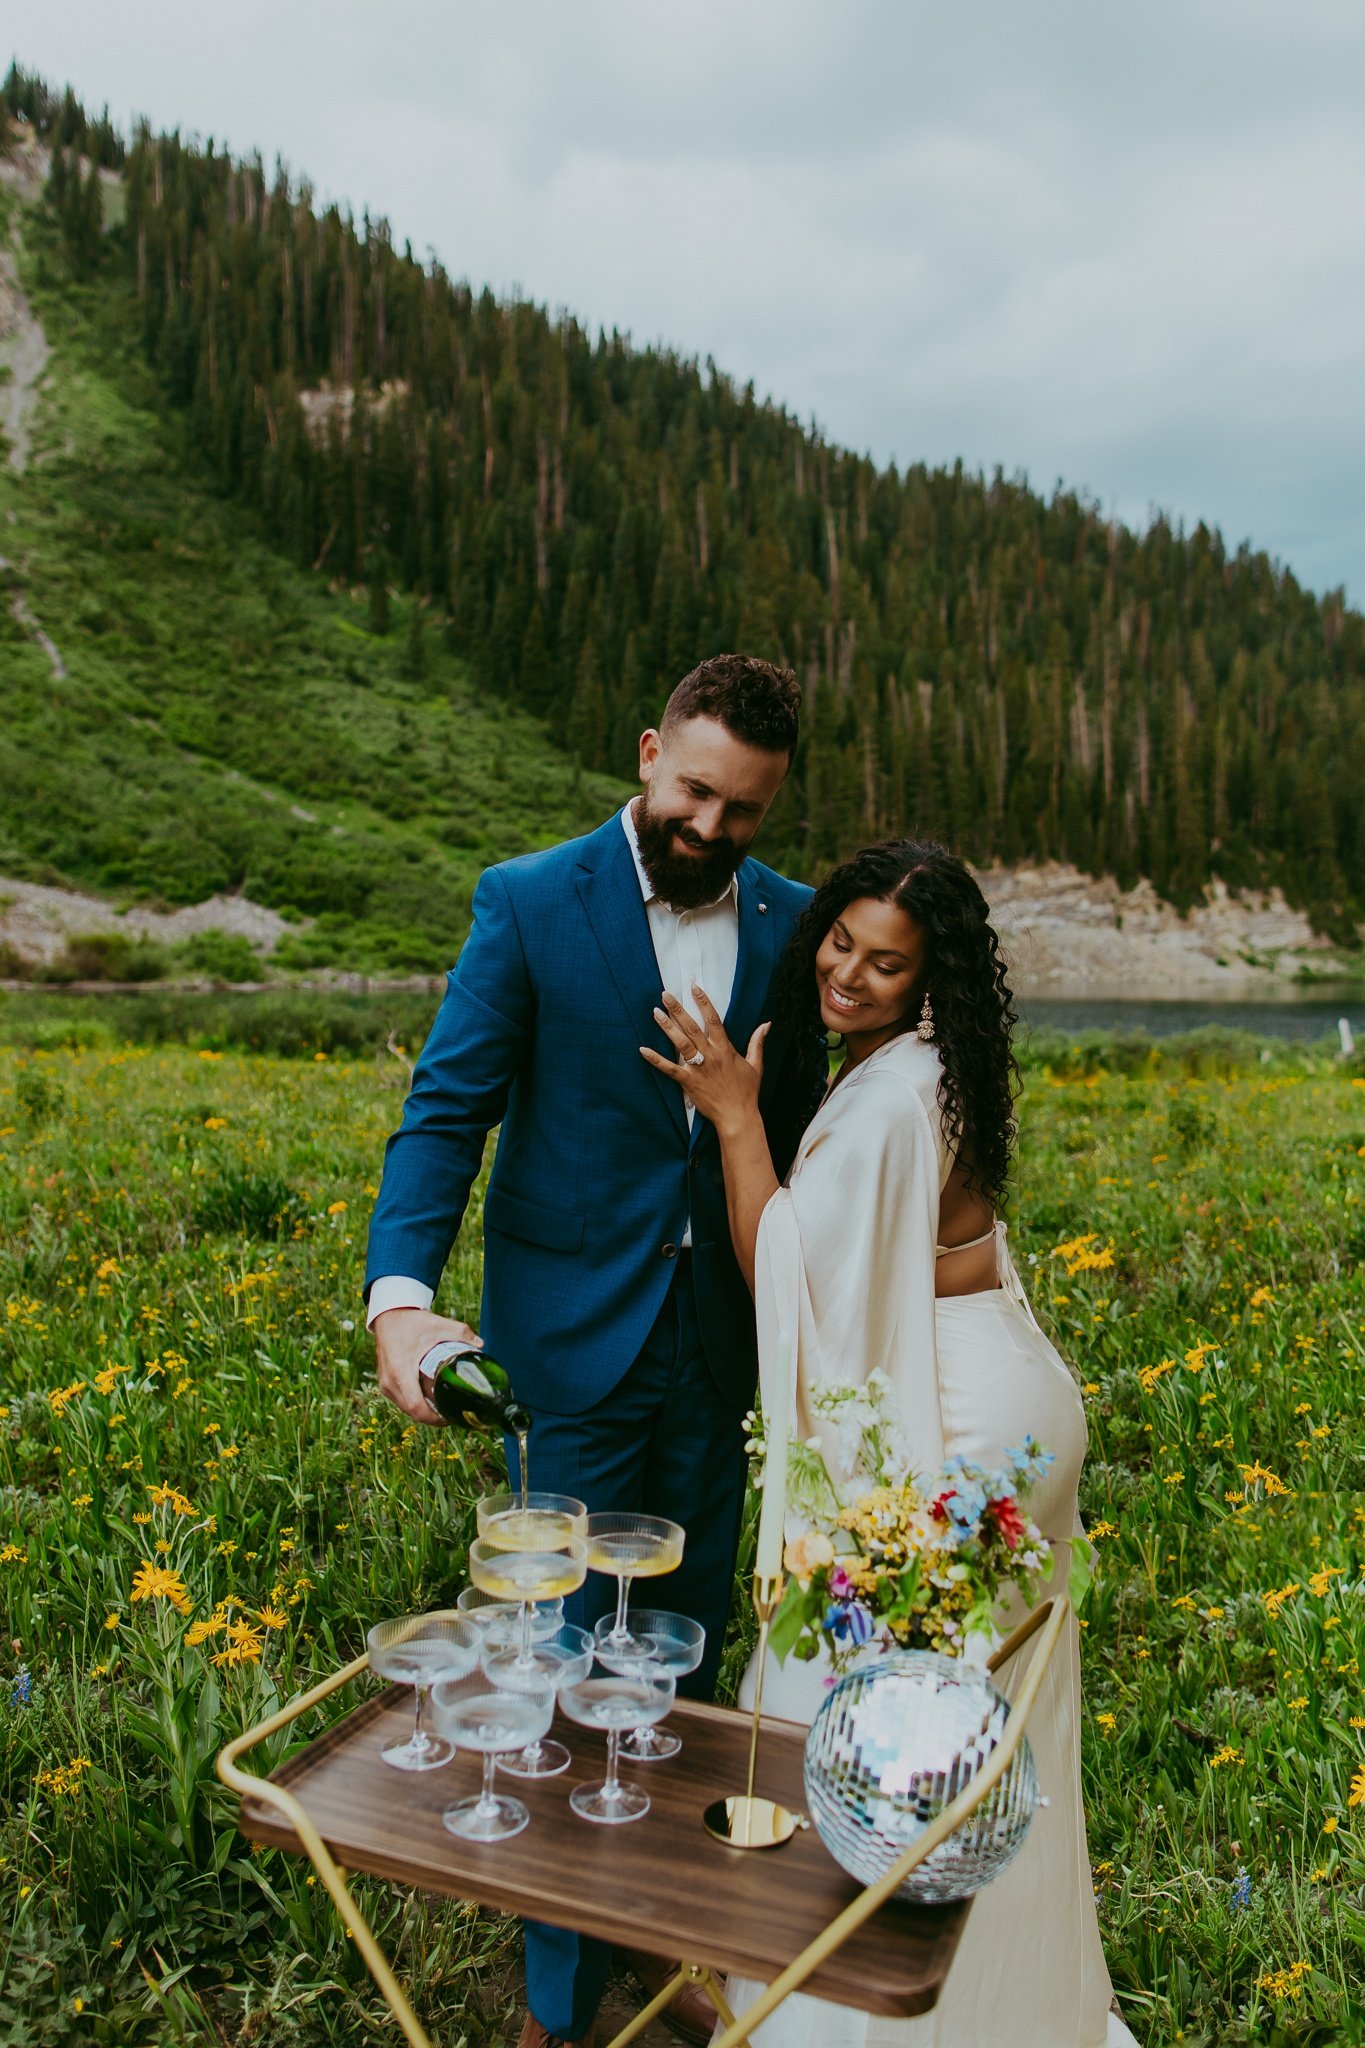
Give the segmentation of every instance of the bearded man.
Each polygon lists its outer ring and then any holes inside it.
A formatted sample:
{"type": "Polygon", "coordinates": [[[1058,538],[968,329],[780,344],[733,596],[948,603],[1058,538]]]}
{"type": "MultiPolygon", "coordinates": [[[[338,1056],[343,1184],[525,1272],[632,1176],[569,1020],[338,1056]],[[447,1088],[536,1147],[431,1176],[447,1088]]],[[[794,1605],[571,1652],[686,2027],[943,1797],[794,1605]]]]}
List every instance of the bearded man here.
{"type": "MultiPolygon", "coordinates": [[[[697,1015],[693,985],[706,989],[734,1041],[759,1065],[772,973],[810,892],[750,858],[747,850],[784,781],[797,745],[800,693],[792,672],[750,657],[724,654],[703,662],[672,691],[659,726],[640,738],[641,795],[589,836],[486,870],[474,895],[474,924],[415,1072],[401,1127],[390,1140],[369,1238],[366,1297],[383,1393],[417,1422],[440,1423],[419,1384],[418,1360],[440,1340],[480,1341],[466,1324],[432,1313],[432,1302],[493,1128],[502,1125],[484,1207],[483,1337],[532,1415],[529,1468],[533,1488],[575,1496],[591,1509],[664,1515],[686,1529],[684,1561],[666,1585],[667,1604],[705,1626],[705,1658],[679,1691],[709,1699],[718,1675],[745,1490],[744,1417],[755,1395],[756,1345],[753,1303],[732,1251],[718,1139],[672,1081],[639,1058],[642,1047],[675,1056],[657,1020],[666,991],[697,1015]]],[[[527,1925],[527,2048],[588,2040],[610,1960],[603,1944],[566,1930],[527,1925]]],[[[595,1574],[565,1605],[565,1619],[590,1628],[613,1598],[613,1583],[595,1574]]],[[[707,2041],[713,2014],[671,2010],[676,2030],[707,2041]]],[[[664,1965],[633,1959],[646,1984],[661,1982],[664,1965]]]]}

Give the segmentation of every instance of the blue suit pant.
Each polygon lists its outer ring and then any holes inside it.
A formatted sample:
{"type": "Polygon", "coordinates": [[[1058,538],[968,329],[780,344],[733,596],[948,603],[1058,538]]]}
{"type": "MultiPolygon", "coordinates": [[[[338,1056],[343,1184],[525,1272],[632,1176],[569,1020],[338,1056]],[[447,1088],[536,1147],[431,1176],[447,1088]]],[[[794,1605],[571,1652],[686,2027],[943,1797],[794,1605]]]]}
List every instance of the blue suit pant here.
{"type": "MultiPolygon", "coordinates": [[[[530,1487],[577,1497],[592,1511],[642,1512],[676,1519],[687,1531],[683,1561],[676,1572],[640,1585],[635,1599],[692,1617],[707,1630],[701,1667],[678,1685],[684,1696],[709,1700],[714,1694],[727,1620],[746,1483],[743,1420],[715,1389],[703,1352],[689,1257],[685,1252],[658,1317],[638,1357],[608,1396],[587,1412],[566,1417],[534,1409],[529,1444],[530,1487]]],[[[573,2041],[586,2032],[600,2001],[610,1959],[609,1945],[569,1931],[527,1922],[526,1975],[529,2010],[548,2032],[573,2041]]],[[[565,1620],[589,1628],[615,1605],[616,1581],[591,1572],[583,1589],[565,1600],[565,1620]]],[[[516,1443],[508,1440],[509,1471],[516,1471],[516,1443]]]]}

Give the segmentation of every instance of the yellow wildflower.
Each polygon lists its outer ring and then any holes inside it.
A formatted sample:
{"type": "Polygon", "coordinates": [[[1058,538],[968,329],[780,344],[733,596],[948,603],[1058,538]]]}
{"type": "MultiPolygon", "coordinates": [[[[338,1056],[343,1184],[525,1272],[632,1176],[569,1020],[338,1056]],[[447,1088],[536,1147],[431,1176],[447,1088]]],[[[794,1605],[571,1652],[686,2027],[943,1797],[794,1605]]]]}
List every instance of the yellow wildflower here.
{"type": "Polygon", "coordinates": [[[1116,1731],[1117,1721],[1116,1715],[1112,1712],[1096,1712],[1094,1718],[1097,1726],[1108,1736],[1116,1731]]]}
{"type": "Polygon", "coordinates": [[[1287,1496],[1290,1490],[1275,1474],[1257,1461],[1250,1465],[1240,1463],[1239,1467],[1248,1486],[1260,1486],[1267,1497],[1276,1495],[1287,1496]]]}
{"type": "Polygon", "coordinates": [[[1330,1835],[1335,1833],[1339,1826],[1339,1820],[1337,1816],[1331,1815],[1324,1820],[1322,1830],[1324,1834],[1330,1835]]]}
{"type": "Polygon", "coordinates": [[[217,1667],[229,1667],[260,1660],[264,1645],[263,1638],[257,1629],[247,1622],[233,1622],[228,1624],[227,1633],[228,1640],[225,1648],[212,1657],[211,1662],[217,1667]]]}
{"type": "Polygon", "coordinates": [[[1209,1760],[1210,1769],[1231,1765],[1241,1767],[1244,1763],[1244,1758],[1240,1749],[1226,1744],[1216,1752],[1209,1760]]]}
{"type": "Polygon", "coordinates": [[[1286,1969],[1265,1974],[1257,1980],[1257,1988],[1264,1990],[1274,1999],[1298,1999],[1304,1994],[1301,1979],[1311,1971],[1311,1965],[1306,1961],[1298,1961],[1286,1969]]]}
{"type": "Polygon", "coordinates": [[[1348,1797],[1348,1807],[1353,1808],[1365,1803],[1365,1765],[1355,1773],[1351,1781],[1348,1797]]]}
{"type": "Polygon", "coordinates": [[[71,1759],[69,1763],[38,1772],[36,1781],[39,1787],[56,1798],[74,1796],[81,1790],[82,1774],[92,1768],[90,1759],[79,1756],[71,1759]]]}
{"type": "Polygon", "coordinates": [[[1139,1368],[1139,1380],[1143,1392],[1149,1394],[1154,1391],[1161,1378],[1175,1369],[1176,1363],[1175,1359],[1163,1359],[1158,1364],[1139,1368]]]}
{"type": "Polygon", "coordinates": [[[181,1577],[175,1570],[143,1559],[134,1578],[131,1597],[134,1603],[147,1599],[166,1599],[182,1614],[189,1612],[189,1602],[187,1590],[181,1577]]]}
{"type": "Polygon", "coordinates": [[[287,1614],[277,1606],[267,1605],[257,1611],[260,1622],[268,1629],[279,1629],[287,1626],[287,1614]]]}

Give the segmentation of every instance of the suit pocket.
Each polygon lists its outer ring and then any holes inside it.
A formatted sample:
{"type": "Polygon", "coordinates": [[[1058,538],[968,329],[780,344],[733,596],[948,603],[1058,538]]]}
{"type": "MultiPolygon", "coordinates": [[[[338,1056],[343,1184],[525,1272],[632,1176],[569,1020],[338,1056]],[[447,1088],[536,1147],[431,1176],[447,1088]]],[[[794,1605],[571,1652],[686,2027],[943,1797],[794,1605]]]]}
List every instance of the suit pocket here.
{"type": "Polygon", "coordinates": [[[487,1193],[484,1209],[484,1225],[502,1234],[552,1251],[575,1252],[581,1249],[584,1233],[584,1219],[515,1196],[495,1185],[487,1193]]]}

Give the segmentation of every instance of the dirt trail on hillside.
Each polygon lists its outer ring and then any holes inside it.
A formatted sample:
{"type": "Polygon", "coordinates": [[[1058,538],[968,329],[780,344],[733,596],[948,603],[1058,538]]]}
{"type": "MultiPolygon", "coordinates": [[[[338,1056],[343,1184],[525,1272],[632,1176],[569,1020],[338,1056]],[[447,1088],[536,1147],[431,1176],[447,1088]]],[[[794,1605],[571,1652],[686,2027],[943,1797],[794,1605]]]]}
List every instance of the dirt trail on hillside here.
{"type": "MultiPolygon", "coordinates": [[[[19,476],[27,469],[39,394],[52,355],[47,339],[19,283],[17,261],[22,237],[17,219],[12,226],[8,246],[0,246],[0,366],[10,373],[0,381],[0,431],[8,445],[8,467],[19,476]]],[[[22,573],[18,565],[0,555],[0,580],[12,583],[10,607],[17,624],[36,640],[50,662],[55,680],[65,680],[68,670],[56,644],[31,611],[19,585],[22,573]]],[[[47,153],[27,143],[0,161],[0,180],[23,200],[33,200],[46,180],[47,153]]]]}
{"type": "MultiPolygon", "coordinates": [[[[20,286],[15,255],[22,243],[17,220],[12,227],[8,247],[0,247],[0,365],[9,368],[10,376],[0,382],[0,428],[9,444],[9,467],[20,475],[25,470],[31,447],[31,432],[39,388],[52,352],[20,286]]],[[[25,145],[0,162],[0,180],[24,199],[33,197],[45,180],[44,153],[32,145],[25,145]]]]}

